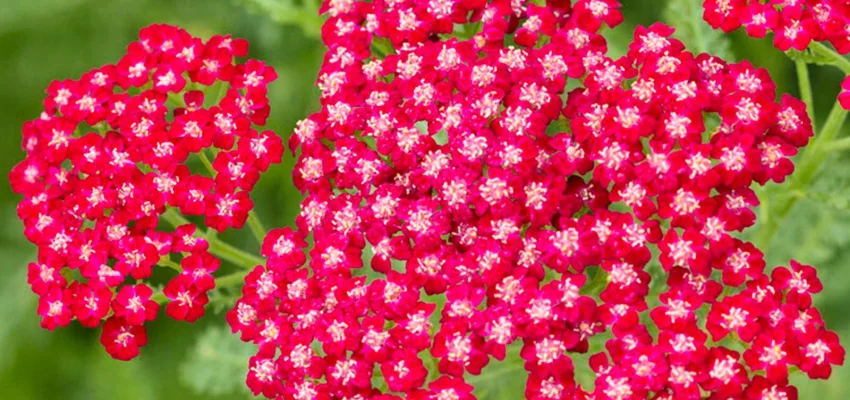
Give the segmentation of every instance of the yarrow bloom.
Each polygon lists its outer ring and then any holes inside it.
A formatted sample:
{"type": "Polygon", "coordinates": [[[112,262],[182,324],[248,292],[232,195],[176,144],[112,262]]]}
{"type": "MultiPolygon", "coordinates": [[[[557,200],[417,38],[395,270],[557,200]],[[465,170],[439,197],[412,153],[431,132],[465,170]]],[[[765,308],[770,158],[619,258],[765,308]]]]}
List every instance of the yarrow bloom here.
{"type": "Polygon", "coordinates": [[[842,54],[850,53],[850,32],[846,29],[850,21],[850,9],[840,1],[828,0],[772,0],[768,2],[749,0],[703,0],[704,18],[714,29],[721,29],[727,33],[744,26],[749,37],[762,38],[772,32],[775,47],[783,51],[793,49],[804,51],[812,41],[828,41],[842,54]]]}
{"type": "Polygon", "coordinates": [[[329,16],[322,33],[328,51],[318,77],[322,110],[298,123],[289,146],[299,152],[293,181],[305,195],[295,229],[271,231],[262,248],[267,261],[248,274],[241,298],[226,316],[234,332],[259,348],[250,362],[247,383],[255,395],[288,399],[473,399],[469,375],[487,374],[487,365],[516,350],[528,372],[527,399],[604,399],[795,398],[796,391],[788,385],[788,369],[795,366],[813,378],[828,377],[831,366],[843,363],[844,351],[810,302],[821,287],[813,268],[796,264],[767,273],[762,252],[734,235],[753,225],[758,201],[750,185],[783,181],[794,169],[790,160],[814,133],[803,102],[784,94],[777,102],[775,86],[765,69],[686,51],[667,26],[637,27],[626,57],[610,59],[601,27],[614,27],[623,20],[616,1],[504,2],[408,1],[372,2],[329,0],[321,8],[329,16]],[[604,336],[606,350],[592,355],[588,366],[575,365],[570,354],[585,353],[604,336]],[[575,368],[590,368],[596,376],[593,390],[576,381],[575,368]],[[429,379],[423,365],[433,365],[438,375],[429,379]],[[445,38],[465,23],[457,38],[445,38]]]}
{"type": "MultiPolygon", "coordinates": [[[[764,38],[768,33],[772,33],[774,46],[781,51],[797,50],[804,51],[814,42],[829,42],[840,55],[850,53],[850,9],[846,1],[830,0],[773,0],[769,1],[741,0],[703,0],[704,18],[714,29],[721,29],[727,33],[744,26],[748,35],[755,38],[764,38]]],[[[847,93],[850,77],[841,85],[843,90],[839,98],[842,107],[850,111],[850,100],[847,93]]]]}
{"type": "Polygon", "coordinates": [[[195,225],[182,225],[171,231],[160,229],[160,219],[182,221],[177,212],[202,217],[207,225],[219,231],[243,225],[253,205],[248,195],[259,174],[282,159],[282,140],[271,131],[258,132],[252,127],[264,125],[269,112],[266,87],[277,77],[272,68],[257,60],[235,63],[233,59],[247,55],[247,41],[219,35],[204,41],[177,27],[156,24],[140,30],[139,41],[131,43],[118,63],[95,68],[75,80],[54,81],[49,85],[42,115],[23,126],[23,147],[27,156],[9,174],[12,189],[24,197],[16,209],[28,240],[38,246],[38,261],[29,265],[29,283],[39,298],[38,313],[46,330],[67,325],[75,318],[84,326],[95,328],[105,321],[101,342],[111,356],[124,360],[135,357],[147,340],[144,324],[155,318],[162,302],[169,317],[191,322],[203,315],[219,260],[208,252],[209,242],[196,236],[195,225]],[[162,290],[154,291],[148,281],[155,268],[168,266],[179,271],[162,290]],[[197,172],[197,157],[206,160],[206,153],[216,156],[208,174],[197,172]]]}

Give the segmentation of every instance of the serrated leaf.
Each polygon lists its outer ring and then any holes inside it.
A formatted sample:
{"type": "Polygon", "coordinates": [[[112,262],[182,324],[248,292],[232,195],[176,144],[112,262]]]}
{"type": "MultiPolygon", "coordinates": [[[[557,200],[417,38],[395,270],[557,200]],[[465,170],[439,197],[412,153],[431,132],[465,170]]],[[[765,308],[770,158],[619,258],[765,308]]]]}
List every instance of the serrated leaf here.
{"type": "Polygon", "coordinates": [[[201,335],[187,358],[180,367],[180,377],[182,382],[193,389],[196,393],[215,396],[232,393],[238,390],[248,392],[244,381],[248,371],[248,359],[256,353],[254,346],[240,341],[238,336],[231,334],[229,328],[225,326],[210,327],[201,335]]]}
{"type": "Polygon", "coordinates": [[[703,53],[711,54],[728,61],[734,61],[735,57],[731,50],[730,41],[724,32],[720,30],[715,30],[703,20],[703,13],[702,0],[668,0],[667,6],[662,13],[662,20],[676,30],[673,36],[683,42],[687,48],[696,54],[703,53]]]}
{"type": "Polygon", "coordinates": [[[801,61],[807,64],[822,65],[832,65],[834,62],[833,58],[827,55],[813,52],[811,49],[807,48],[807,49],[803,51],[799,51],[792,49],[784,53],[792,60],[795,61],[801,61]]]}

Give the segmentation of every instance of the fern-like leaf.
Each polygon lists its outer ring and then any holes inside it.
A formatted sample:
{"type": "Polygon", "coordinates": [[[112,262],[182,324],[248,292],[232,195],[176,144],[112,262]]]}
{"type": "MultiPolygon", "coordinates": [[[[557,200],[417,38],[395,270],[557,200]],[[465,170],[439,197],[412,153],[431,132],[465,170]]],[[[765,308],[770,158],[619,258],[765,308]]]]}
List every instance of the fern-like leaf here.
{"type": "Polygon", "coordinates": [[[808,48],[803,51],[798,51],[793,49],[789,50],[785,53],[792,61],[801,61],[807,64],[822,65],[832,65],[835,63],[835,59],[829,55],[821,53],[817,53],[808,48]]]}
{"type": "Polygon", "coordinates": [[[692,51],[696,54],[703,53],[708,53],[729,61],[734,61],[735,57],[731,49],[730,42],[725,33],[719,30],[715,30],[704,21],[703,14],[702,0],[668,0],[667,6],[662,13],[662,20],[675,29],[674,37],[680,40],[692,51]]]}
{"type": "Polygon", "coordinates": [[[247,387],[244,383],[248,368],[248,360],[256,352],[252,345],[241,342],[237,335],[232,335],[227,326],[217,326],[210,328],[200,336],[189,356],[180,367],[180,377],[184,384],[192,388],[196,393],[201,394],[215,396],[232,393],[237,390],[247,391],[247,387]]]}

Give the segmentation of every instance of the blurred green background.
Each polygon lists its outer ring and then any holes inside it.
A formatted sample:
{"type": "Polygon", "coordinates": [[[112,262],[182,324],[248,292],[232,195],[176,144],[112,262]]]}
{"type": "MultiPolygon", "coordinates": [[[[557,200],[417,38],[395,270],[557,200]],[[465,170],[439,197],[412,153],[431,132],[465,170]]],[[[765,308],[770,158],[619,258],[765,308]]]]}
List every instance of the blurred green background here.
{"type": "MultiPolygon", "coordinates": [[[[270,87],[272,114],[267,127],[287,137],[297,120],[316,110],[318,92],[313,86],[324,49],[314,36],[294,25],[280,25],[280,21],[298,22],[300,15],[287,13],[275,0],[249,0],[273,6],[274,13],[241,2],[201,0],[0,0],[0,133],[0,169],[5,173],[24,156],[19,144],[21,123],[39,115],[44,90],[52,79],[76,78],[93,67],[116,62],[140,28],[155,22],[178,24],[197,36],[205,37],[226,32],[251,41],[250,56],[273,64],[281,77],[270,87]]],[[[26,264],[35,257],[35,249],[24,240],[15,213],[16,198],[6,183],[0,191],[0,325],[0,399],[128,399],[245,399],[251,397],[240,381],[251,349],[225,333],[222,313],[214,313],[193,326],[161,318],[149,326],[150,344],[144,348],[141,357],[127,364],[111,360],[99,345],[97,332],[74,326],[51,333],[39,329],[35,298],[26,284],[26,264]]],[[[789,257],[818,266],[826,287],[816,300],[831,328],[839,331],[845,344],[850,343],[850,262],[845,261],[850,253],[850,161],[840,153],[826,158],[820,178],[782,226],[768,252],[769,265],[786,265],[789,257]]],[[[252,194],[259,214],[267,227],[291,225],[301,196],[291,186],[292,157],[286,156],[283,164],[271,168],[252,194]]],[[[731,51],[737,59],[747,58],[756,65],[768,68],[778,85],[778,92],[798,93],[793,64],[766,40],[752,40],[739,32],[731,35],[731,51]]],[[[622,53],[635,24],[650,24],[661,19],[666,0],[623,0],[627,23],[608,33],[613,53],[622,53]]],[[[811,68],[817,119],[821,122],[832,105],[842,77],[836,69],[811,68]]],[[[830,381],[807,382],[799,377],[802,398],[844,399],[850,395],[850,368],[840,368],[830,381]]],[[[504,393],[498,398],[515,399],[522,391],[520,379],[500,379],[487,393],[504,393]]],[[[258,249],[247,234],[233,231],[224,238],[253,252],[258,249]]]]}

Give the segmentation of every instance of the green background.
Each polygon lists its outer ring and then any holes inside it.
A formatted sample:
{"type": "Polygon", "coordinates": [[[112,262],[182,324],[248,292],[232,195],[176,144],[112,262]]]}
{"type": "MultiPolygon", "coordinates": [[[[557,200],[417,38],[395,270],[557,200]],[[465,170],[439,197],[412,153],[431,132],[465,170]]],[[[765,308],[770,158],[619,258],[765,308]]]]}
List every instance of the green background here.
{"type": "MultiPolygon", "coordinates": [[[[274,65],[280,77],[269,89],[272,109],[268,127],[287,137],[297,120],[316,110],[318,92],[313,86],[324,49],[316,39],[306,37],[298,27],[281,25],[264,12],[253,10],[239,2],[200,0],[0,0],[0,169],[5,173],[24,156],[19,144],[21,123],[39,115],[44,90],[53,79],[76,78],[93,67],[116,62],[140,28],[155,22],[177,24],[198,36],[207,37],[217,33],[228,33],[250,40],[250,56],[274,65]]],[[[139,358],[127,364],[109,359],[99,344],[97,332],[73,326],[52,333],[39,329],[35,298],[26,284],[26,264],[35,257],[35,249],[24,240],[15,212],[17,198],[6,184],[0,186],[0,371],[0,399],[250,399],[241,381],[250,350],[223,333],[223,313],[213,314],[191,326],[161,318],[149,325],[150,343],[139,358]]],[[[850,165],[842,154],[834,154],[825,160],[819,180],[779,230],[768,253],[769,265],[786,265],[790,257],[818,266],[826,289],[815,299],[830,327],[840,332],[845,344],[850,343],[850,265],[848,261],[850,165]]],[[[291,184],[292,158],[287,154],[282,165],[272,167],[252,194],[259,214],[267,227],[292,225],[300,197],[291,184]]],[[[747,58],[756,65],[768,68],[778,85],[778,92],[798,93],[793,64],[765,40],[753,40],[736,31],[732,36],[732,52],[738,59],[747,58]]],[[[636,23],[647,24],[660,20],[665,0],[623,0],[627,23],[608,34],[613,53],[621,52],[636,23]]],[[[801,398],[841,399],[850,394],[850,368],[839,368],[829,381],[807,382],[800,377],[801,398]]],[[[842,77],[837,70],[816,67],[811,69],[818,121],[822,120],[832,105],[842,77]]],[[[516,399],[524,382],[509,375],[485,383],[487,398],[516,399]]],[[[258,249],[245,232],[230,232],[225,239],[253,252],[258,249]]]]}

